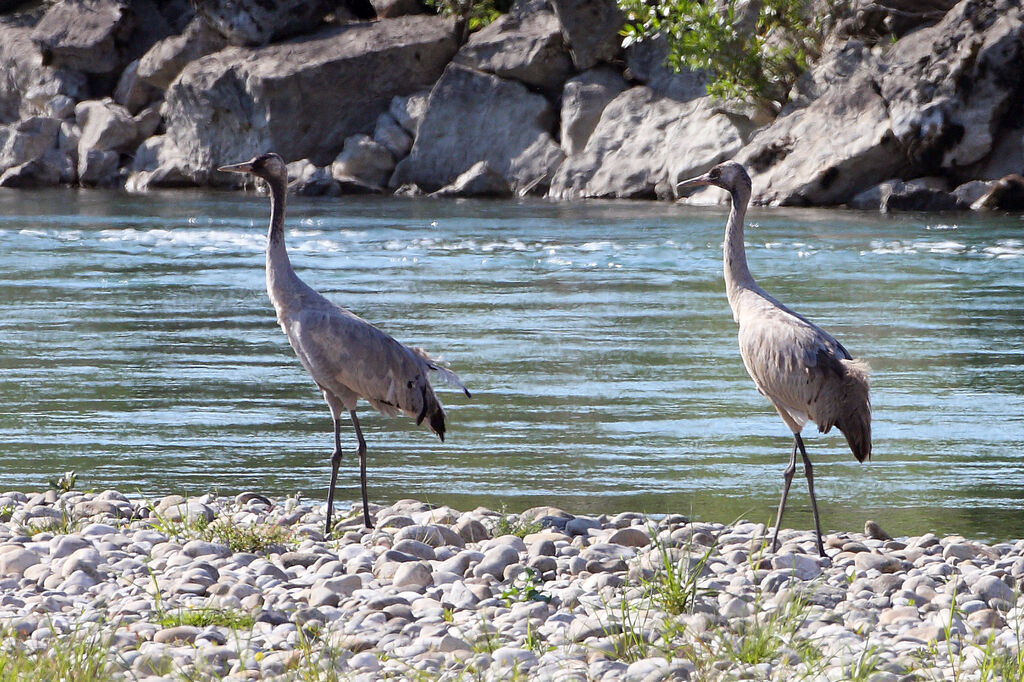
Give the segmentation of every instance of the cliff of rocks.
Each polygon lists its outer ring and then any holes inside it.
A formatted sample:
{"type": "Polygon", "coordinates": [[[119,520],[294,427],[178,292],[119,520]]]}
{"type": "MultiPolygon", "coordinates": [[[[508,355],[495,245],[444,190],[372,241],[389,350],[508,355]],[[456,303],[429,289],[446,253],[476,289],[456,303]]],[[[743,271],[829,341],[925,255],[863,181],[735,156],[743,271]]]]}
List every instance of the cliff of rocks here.
{"type": "MultiPolygon", "coordinates": [[[[787,205],[845,205],[877,209],[1024,208],[1024,11],[1019,0],[933,0],[922,2],[851,0],[817,63],[798,83],[786,108],[773,120],[754,119],[749,110],[709,98],[702,73],[672,73],[663,66],[665,48],[656,39],[622,49],[619,33],[623,18],[613,0],[518,0],[510,11],[460,45],[452,23],[411,0],[372,0],[381,19],[363,22],[336,1],[263,3],[256,0],[59,0],[49,3],[3,3],[0,25],[0,188],[49,185],[124,186],[128,191],[237,182],[214,169],[272,148],[290,161],[296,191],[307,193],[363,192],[503,196],[533,194],[562,200],[597,197],[673,199],[676,182],[733,157],[751,171],[757,203],[787,205]]],[[[719,200],[710,192],[693,201],[719,200]]]]}

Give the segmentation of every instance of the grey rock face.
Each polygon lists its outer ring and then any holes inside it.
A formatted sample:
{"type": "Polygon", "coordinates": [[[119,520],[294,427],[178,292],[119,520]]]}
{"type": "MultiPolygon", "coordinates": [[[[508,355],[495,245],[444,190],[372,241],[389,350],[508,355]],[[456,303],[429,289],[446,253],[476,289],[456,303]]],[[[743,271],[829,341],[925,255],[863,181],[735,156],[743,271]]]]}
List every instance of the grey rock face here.
{"type": "Polygon", "coordinates": [[[626,51],[627,77],[640,81],[657,94],[682,101],[687,101],[705,96],[707,80],[703,73],[687,70],[675,73],[666,65],[667,47],[663,38],[654,38],[631,45],[626,51]]]}
{"type": "Polygon", "coordinates": [[[46,102],[58,95],[80,98],[86,90],[86,78],[79,72],[44,65],[44,60],[31,36],[33,31],[32,27],[0,25],[0,71],[5,77],[0,78],[0,123],[15,121],[20,118],[42,113],[46,102]]]}
{"type": "Polygon", "coordinates": [[[168,138],[192,166],[206,173],[216,167],[272,148],[287,159],[309,158],[316,166],[331,163],[351,134],[371,131],[378,115],[387,109],[393,97],[413,93],[435,81],[456,47],[445,21],[429,16],[409,16],[382,22],[328,29],[306,39],[257,49],[230,48],[190,63],[167,91],[164,113],[168,138]]]}
{"type": "Polygon", "coordinates": [[[502,174],[494,169],[485,161],[480,161],[458,177],[453,183],[435,192],[433,196],[470,196],[493,197],[507,197],[512,195],[511,189],[502,174]]]}
{"type": "Polygon", "coordinates": [[[559,21],[564,39],[569,48],[576,68],[582,70],[591,68],[600,62],[610,61],[617,56],[621,48],[621,38],[619,32],[624,22],[624,17],[614,0],[551,0],[551,6],[559,21]]]}
{"type": "Polygon", "coordinates": [[[333,10],[335,4],[326,0],[280,0],[273,2],[262,2],[258,0],[194,0],[194,5],[199,15],[203,18],[232,44],[254,46],[265,45],[274,40],[314,30],[322,24],[326,15],[333,10]]]}
{"type": "Polygon", "coordinates": [[[598,68],[586,72],[567,81],[563,90],[560,123],[560,137],[562,148],[568,157],[583,151],[607,104],[627,88],[627,83],[618,72],[610,68],[598,68]]]}
{"type": "Polygon", "coordinates": [[[217,51],[226,46],[226,40],[201,18],[195,18],[189,24],[183,33],[163,39],[152,46],[139,60],[138,69],[138,77],[157,88],[166,89],[174,79],[189,62],[217,51]]]}
{"type": "Polygon", "coordinates": [[[1019,70],[1024,48],[1020,37],[1024,31],[1024,9],[1009,0],[982,3],[961,1],[937,24],[911,33],[893,45],[880,60],[860,52],[863,62],[848,79],[815,81],[826,89],[806,107],[783,115],[762,131],[736,157],[751,170],[756,202],[782,204],[830,204],[842,202],[888,178],[921,175],[956,175],[992,154],[994,140],[1011,101],[1020,88],[1019,70]]]}
{"type": "Polygon", "coordinates": [[[60,0],[49,8],[35,27],[32,36],[44,55],[44,62],[89,73],[108,74],[119,71],[125,64],[138,57],[156,41],[168,35],[171,29],[152,0],[134,0],[129,3],[112,0],[60,0]]]}
{"type": "Polygon", "coordinates": [[[347,139],[343,149],[331,166],[331,174],[337,179],[355,179],[371,186],[381,188],[385,185],[395,166],[394,159],[388,150],[366,135],[356,135],[347,139]]]}
{"type": "Polygon", "coordinates": [[[676,181],[697,174],[730,157],[743,145],[743,132],[730,117],[717,111],[707,97],[687,102],[659,96],[649,88],[642,86],[626,90],[607,105],[583,152],[568,159],[559,169],[553,181],[549,195],[555,198],[612,197],[616,198],[671,196],[676,181]]]}
{"type": "Polygon", "coordinates": [[[548,131],[553,123],[553,113],[544,97],[529,92],[522,84],[451,64],[432,91],[410,155],[399,163],[389,185],[394,187],[411,182],[430,192],[449,184],[479,161],[485,161],[503,176],[516,193],[534,187],[546,189],[550,176],[564,156],[548,131]]]}
{"type": "Polygon", "coordinates": [[[39,159],[47,152],[57,148],[61,122],[55,118],[33,117],[8,126],[0,126],[0,172],[25,163],[39,159]]]}
{"type": "Polygon", "coordinates": [[[769,127],[759,132],[736,156],[736,160],[745,165],[752,178],[756,201],[783,205],[828,204],[840,203],[886,178],[894,177],[903,165],[901,152],[891,130],[886,102],[880,97],[871,78],[858,75],[843,87],[830,89],[806,108],[781,117],[769,127]],[[823,128],[831,131],[831,135],[820,135],[823,128]]]}
{"type": "Polygon", "coordinates": [[[518,80],[528,85],[547,90],[558,90],[572,71],[572,62],[561,35],[559,21],[551,11],[537,11],[520,16],[514,13],[503,15],[483,29],[475,33],[455,57],[455,63],[506,78],[518,80]]]}

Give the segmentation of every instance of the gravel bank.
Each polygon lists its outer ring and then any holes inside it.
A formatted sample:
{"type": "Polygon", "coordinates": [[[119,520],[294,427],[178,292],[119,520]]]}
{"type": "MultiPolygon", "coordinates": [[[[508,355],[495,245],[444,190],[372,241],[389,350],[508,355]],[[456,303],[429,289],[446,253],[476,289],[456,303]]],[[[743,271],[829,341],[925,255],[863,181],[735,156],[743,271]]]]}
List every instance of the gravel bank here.
{"type": "Polygon", "coordinates": [[[890,681],[1020,679],[1021,610],[1017,585],[1024,574],[1024,541],[992,545],[932,535],[888,541],[851,533],[826,536],[828,559],[817,558],[812,533],[783,530],[778,554],[764,550],[765,525],[692,523],[680,515],[654,520],[635,513],[579,518],[548,506],[513,515],[480,508],[466,513],[409,500],[374,509],[377,530],[363,530],[360,517],[345,517],[332,540],[323,539],[324,505],[297,499],[271,500],[254,493],[143,501],[112,491],[89,493],[0,493],[0,622],[5,660],[43,652],[47,661],[81,649],[104,662],[101,673],[84,679],[178,680],[185,679],[645,680],[789,679],[890,681]]]}

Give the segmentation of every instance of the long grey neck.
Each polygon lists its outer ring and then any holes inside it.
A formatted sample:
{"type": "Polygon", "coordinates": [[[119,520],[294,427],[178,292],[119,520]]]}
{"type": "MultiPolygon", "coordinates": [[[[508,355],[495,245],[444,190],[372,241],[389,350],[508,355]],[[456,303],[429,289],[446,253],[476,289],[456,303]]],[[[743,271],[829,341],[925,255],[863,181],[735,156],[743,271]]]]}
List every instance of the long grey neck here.
{"type": "Polygon", "coordinates": [[[266,250],[266,269],[268,291],[273,289],[296,277],[290,263],[285,244],[284,235],[284,221],[286,197],[286,182],[282,179],[275,178],[268,180],[271,198],[271,218],[268,230],[268,238],[266,250]]]}
{"type": "Polygon", "coordinates": [[[730,213],[726,226],[724,248],[724,274],[729,302],[735,313],[738,295],[745,289],[759,290],[748,268],[744,243],[744,220],[750,195],[750,191],[741,186],[731,193],[732,204],[730,213]]]}

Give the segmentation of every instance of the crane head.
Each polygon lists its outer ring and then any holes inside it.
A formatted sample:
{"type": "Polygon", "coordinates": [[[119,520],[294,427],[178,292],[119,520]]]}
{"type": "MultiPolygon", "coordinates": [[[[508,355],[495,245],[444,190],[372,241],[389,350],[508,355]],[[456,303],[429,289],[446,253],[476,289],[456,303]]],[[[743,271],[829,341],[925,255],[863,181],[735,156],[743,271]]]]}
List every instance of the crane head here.
{"type": "Polygon", "coordinates": [[[287,178],[287,168],[282,158],[277,153],[269,152],[257,156],[246,162],[218,167],[219,171],[254,175],[269,181],[274,178],[282,177],[287,178]]]}
{"type": "Polygon", "coordinates": [[[676,191],[700,186],[713,185],[733,193],[739,190],[745,190],[748,196],[752,186],[750,178],[743,166],[737,162],[727,161],[714,167],[704,174],[681,182],[676,185],[676,191]]]}

